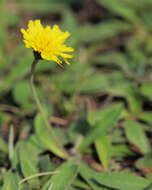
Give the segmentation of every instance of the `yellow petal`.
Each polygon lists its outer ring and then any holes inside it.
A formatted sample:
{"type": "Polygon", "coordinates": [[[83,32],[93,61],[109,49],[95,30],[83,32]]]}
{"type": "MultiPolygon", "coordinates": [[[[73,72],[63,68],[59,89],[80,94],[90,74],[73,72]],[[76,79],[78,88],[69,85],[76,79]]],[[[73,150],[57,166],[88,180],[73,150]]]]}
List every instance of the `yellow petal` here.
{"type": "Polygon", "coordinates": [[[69,47],[64,44],[66,39],[70,36],[70,33],[66,31],[66,32],[61,31],[58,25],[55,25],[51,28],[50,26],[46,26],[44,27],[41,23],[41,21],[37,19],[38,20],[31,20],[29,21],[27,29],[21,29],[21,32],[23,35],[25,45],[27,48],[31,48],[35,51],[37,51],[40,53],[41,53],[42,58],[48,60],[57,62],[58,64],[62,64],[62,62],[59,58],[59,56],[64,59],[66,60],[64,61],[68,64],[67,58],[68,59],[69,59],[73,57],[72,55],[68,54],[68,52],[72,52],[75,50],[71,47],[69,47]]]}

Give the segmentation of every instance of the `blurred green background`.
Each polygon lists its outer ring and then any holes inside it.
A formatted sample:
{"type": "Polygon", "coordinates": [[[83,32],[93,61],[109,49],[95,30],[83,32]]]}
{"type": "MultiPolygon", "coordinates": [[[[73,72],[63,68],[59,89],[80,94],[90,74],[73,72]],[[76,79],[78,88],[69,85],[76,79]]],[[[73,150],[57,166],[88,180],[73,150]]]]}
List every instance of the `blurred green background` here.
{"type": "Polygon", "coordinates": [[[47,190],[150,190],[152,181],[152,106],[152,0],[34,0],[0,0],[0,190],[22,190],[26,189],[35,190],[39,189],[47,190]],[[57,156],[52,152],[51,139],[38,112],[29,84],[29,76],[31,64],[33,60],[33,54],[31,49],[25,49],[19,28],[26,28],[29,19],[40,19],[44,25],[58,24],[63,31],[68,31],[72,34],[67,43],[75,49],[71,65],[65,65],[63,69],[55,63],[43,60],[39,62],[35,76],[36,89],[57,138],[70,156],[70,160],[65,160],[57,156]],[[48,175],[28,181],[20,185],[17,183],[23,178],[36,174],[56,170],[62,170],[52,177],[48,175]]]}

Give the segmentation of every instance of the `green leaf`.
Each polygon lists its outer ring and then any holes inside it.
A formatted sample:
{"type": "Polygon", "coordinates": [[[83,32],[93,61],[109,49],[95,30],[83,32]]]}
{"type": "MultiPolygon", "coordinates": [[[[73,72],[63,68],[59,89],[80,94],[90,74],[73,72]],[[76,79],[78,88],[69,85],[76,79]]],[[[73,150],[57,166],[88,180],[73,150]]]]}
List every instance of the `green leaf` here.
{"type": "Polygon", "coordinates": [[[18,190],[18,179],[16,174],[11,172],[12,171],[10,171],[6,173],[4,177],[4,183],[2,189],[3,190],[18,190]]]}
{"type": "Polygon", "coordinates": [[[63,158],[65,157],[65,153],[61,150],[61,146],[60,148],[58,144],[57,144],[52,136],[46,128],[42,117],[39,113],[35,118],[34,124],[35,128],[36,135],[38,140],[42,147],[43,145],[44,149],[49,150],[62,158],[63,158]]]}
{"type": "Polygon", "coordinates": [[[128,145],[124,144],[116,144],[118,145],[113,145],[112,148],[112,152],[111,153],[112,157],[115,157],[117,159],[122,159],[123,157],[132,156],[134,155],[134,152],[129,149],[128,145]]]}
{"type": "Polygon", "coordinates": [[[123,32],[123,31],[127,31],[130,30],[130,25],[125,23],[114,20],[112,20],[110,21],[102,22],[102,24],[91,25],[87,24],[88,25],[81,26],[77,33],[77,41],[90,43],[91,42],[95,41],[108,39],[113,37],[123,32]]]}
{"type": "Polygon", "coordinates": [[[77,42],[77,32],[79,28],[79,27],[78,23],[77,18],[74,13],[70,10],[69,9],[65,9],[62,19],[62,26],[63,30],[66,30],[64,31],[68,30],[71,34],[72,36],[68,42],[67,41],[68,45],[69,45],[73,47],[77,42]]]}
{"type": "Polygon", "coordinates": [[[50,159],[49,155],[44,155],[46,156],[41,157],[39,162],[39,166],[42,173],[43,172],[53,171],[56,167],[55,163],[51,162],[50,159]]]}
{"type": "Polygon", "coordinates": [[[141,119],[149,123],[150,125],[152,122],[152,112],[143,112],[140,117],[140,119],[141,119]]]}
{"type": "Polygon", "coordinates": [[[22,172],[24,176],[25,177],[26,177],[30,176],[39,172],[38,167],[38,154],[37,156],[34,150],[30,145],[31,144],[28,144],[24,142],[22,142],[19,147],[19,158],[22,172]]]}
{"type": "Polygon", "coordinates": [[[87,122],[88,120],[89,124],[94,126],[94,125],[102,119],[104,110],[94,110],[96,111],[89,110],[87,117],[87,122]]]}
{"type": "Polygon", "coordinates": [[[62,164],[62,165],[58,167],[56,171],[57,171],[57,174],[53,175],[49,181],[43,186],[42,190],[48,190],[50,188],[52,190],[68,190],[69,188],[76,176],[78,171],[78,166],[73,162],[75,161],[69,161],[62,164]]]}
{"type": "Polygon", "coordinates": [[[89,190],[91,188],[88,186],[89,185],[84,182],[84,181],[77,179],[75,180],[73,185],[76,187],[83,188],[81,189],[89,190]]]}
{"type": "Polygon", "coordinates": [[[80,91],[83,93],[92,93],[90,94],[103,91],[107,86],[108,85],[108,81],[107,76],[103,75],[96,75],[98,74],[87,77],[84,81],[81,82],[80,87],[80,91]]]}
{"type": "Polygon", "coordinates": [[[107,8],[111,11],[117,14],[118,15],[123,17],[128,20],[133,22],[137,22],[139,20],[136,14],[136,11],[132,8],[126,5],[128,4],[125,1],[121,0],[98,0],[99,3],[106,8],[107,8]]]}
{"type": "Polygon", "coordinates": [[[135,163],[136,167],[139,169],[148,169],[152,170],[152,156],[151,155],[147,155],[142,158],[138,159],[135,163]]]}
{"type": "Polygon", "coordinates": [[[95,141],[95,145],[98,156],[101,162],[102,163],[105,170],[108,170],[110,161],[111,146],[109,137],[107,136],[103,136],[99,138],[95,141]]]}
{"type": "Polygon", "coordinates": [[[28,103],[29,105],[29,100],[31,97],[31,91],[29,83],[30,82],[24,81],[21,82],[16,84],[14,89],[13,92],[14,98],[16,101],[18,103],[22,105],[23,103],[23,106],[26,102],[26,104],[28,103]]]}
{"type": "Polygon", "coordinates": [[[144,96],[148,97],[151,101],[152,99],[152,83],[144,83],[145,84],[142,84],[141,88],[141,92],[144,96]]]}
{"type": "Polygon", "coordinates": [[[13,65],[13,69],[10,70],[10,73],[7,79],[9,81],[14,82],[18,79],[20,79],[26,75],[28,73],[30,73],[30,69],[31,63],[33,59],[33,55],[30,51],[25,57],[22,57],[19,59],[17,64],[13,65]]]}
{"type": "Polygon", "coordinates": [[[128,90],[126,94],[126,96],[129,106],[130,111],[135,114],[139,114],[141,111],[141,100],[139,94],[136,93],[137,90],[135,86],[133,90],[133,88],[128,88],[128,90]]]}
{"type": "Polygon", "coordinates": [[[6,142],[4,141],[2,137],[0,137],[0,151],[2,151],[6,153],[8,152],[8,146],[6,142]]]}
{"type": "Polygon", "coordinates": [[[133,0],[135,1],[130,0],[126,0],[126,2],[128,5],[136,8],[139,9],[141,8],[142,9],[147,7],[148,5],[148,7],[152,5],[152,1],[150,0],[133,0]]]}
{"type": "Polygon", "coordinates": [[[14,150],[13,159],[11,161],[12,168],[17,169],[19,161],[19,151],[21,142],[19,141],[15,146],[14,150]]]}
{"type": "MultiPolygon", "coordinates": [[[[78,28],[78,23],[76,18],[73,12],[69,10],[66,10],[63,15],[63,19],[62,24],[63,29],[67,30],[67,28],[69,32],[73,34],[75,34],[75,33],[78,28]]],[[[72,38],[74,37],[73,35],[72,38]]]]}
{"type": "Polygon", "coordinates": [[[151,150],[149,143],[144,131],[144,125],[138,123],[138,122],[131,120],[127,120],[125,124],[125,132],[127,137],[131,144],[133,144],[137,146],[142,153],[149,153],[151,150]]]}
{"type": "Polygon", "coordinates": [[[152,3],[151,6],[150,4],[148,8],[144,8],[146,9],[140,13],[142,14],[140,16],[142,17],[142,21],[147,28],[151,29],[152,27],[152,23],[149,21],[152,19],[152,15],[151,11],[152,3]]]}
{"type": "Polygon", "coordinates": [[[115,173],[110,172],[106,173],[98,173],[91,169],[89,167],[82,163],[80,169],[80,174],[83,178],[83,179],[87,181],[90,186],[96,190],[94,187],[94,185],[96,185],[101,188],[104,186],[115,189],[120,190],[144,190],[144,187],[146,190],[146,188],[150,183],[149,181],[141,177],[139,177],[132,175],[128,173],[121,173],[123,172],[117,173],[113,172],[115,173]]]}
{"type": "Polygon", "coordinates": [[[36,13],[43,14],[49,13],[50,11],[55,13],[59,11],[60,12],[62,13],[66,7],[65,7],[63,2],[61,2],[58,0],[50,0],[52,1],[47,0],[43,1],[44,2],[37,0],[33,0],[32,2],[29,0],[22,0],[21,3],[22,8],[25,10],[29,10],[36,13]]]}
{"type": "Polygon", "coordinates": [[[123,109],[123,106],[120,104],[112,106],[106,110],[105,109],[105,113],[103,118],[93,127],[92,128],[84,138],[80,144],[78,149],[80,150],[78,151],[83,151],[92,143],[97,139],[107,134],[116,124],[120,117],[120,115],[123,109]]]}
{"type": "MultiPolygon", "coordinates": [[[[34,146],[33,147],[30,143],[26,142],[20,142],[19,147],[18,153],[19,155],[19,163],[21,170],[22,173],[24,177],[25,178],[36,174],[39,173],[38,162],[38,156],[37,151],[34,146]]],[[[34,179],[27,180],[28,184],[29,185],[31,189],[35,188],[39,186],[39,180],[36,178],[32,178],[34,179]]],[[[21,186],[22,187],[23,187],[22,183],[21,186]]]]}

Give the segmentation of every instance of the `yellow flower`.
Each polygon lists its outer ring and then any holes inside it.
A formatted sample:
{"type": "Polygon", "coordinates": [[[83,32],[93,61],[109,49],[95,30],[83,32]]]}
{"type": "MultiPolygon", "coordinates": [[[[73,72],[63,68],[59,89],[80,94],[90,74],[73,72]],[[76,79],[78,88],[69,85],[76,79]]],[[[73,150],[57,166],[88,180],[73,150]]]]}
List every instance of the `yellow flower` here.
{"type": "Polygon", "coordinates": [[[59,27],[58,25],[54,25],[52,28],[49,26],[44,27],[41,23],[40,20],[36,20],[34,21],[30,20],[28,24],[28,26],[27,30],[23,29],[21,29],[21,33],[23,34],[25,46],[28,48],[32,48],[34,52],[38,53],[42,59],[53,61],[59,63],[57,64],[62,64],[62,60],[64,60],[67,64],[70,63],[66,60],[73,57],[73,56],[67,53],[75,51],[74,50],[74,49],[64,44],[65,40],[70,36],[70,33],[68,32],[62,32],[59,27]]]}

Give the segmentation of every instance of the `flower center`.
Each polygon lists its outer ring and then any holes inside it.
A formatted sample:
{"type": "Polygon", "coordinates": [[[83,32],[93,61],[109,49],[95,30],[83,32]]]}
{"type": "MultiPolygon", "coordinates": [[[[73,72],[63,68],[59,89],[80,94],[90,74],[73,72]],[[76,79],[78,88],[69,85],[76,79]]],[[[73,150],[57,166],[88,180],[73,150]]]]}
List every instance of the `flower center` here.
{"type": "Polygon", "coordinates": [[[42,59],[40,52],[36,51],[33,51],[33,52],[35,59],[39,60],[42,59]]]}

